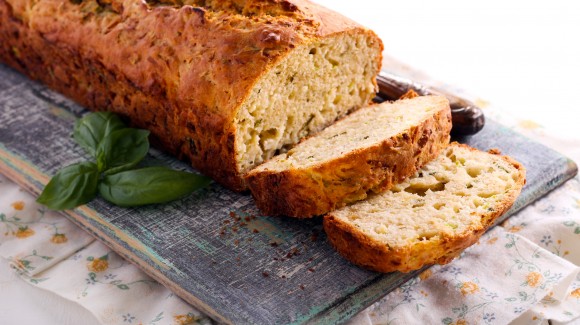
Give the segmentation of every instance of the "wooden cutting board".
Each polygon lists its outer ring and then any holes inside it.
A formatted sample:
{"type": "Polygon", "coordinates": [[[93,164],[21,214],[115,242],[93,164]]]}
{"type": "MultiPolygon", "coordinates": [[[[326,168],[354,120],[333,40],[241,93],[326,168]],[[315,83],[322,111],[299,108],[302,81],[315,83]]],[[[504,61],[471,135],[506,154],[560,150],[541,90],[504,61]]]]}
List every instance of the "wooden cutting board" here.
{"type": "MultiPolygon", "coordinates": [[[[327,243],[320,220],[295,220],[287,218],[273,218],[260,215],[249,195],[233,193],[215,184],[183,200],[164,205],[129,209],[116,207],[98,199],[85,206],[63,214],[172,290],[185,300],[217,320],[229,323],[281,324],[286,323],[324,323],[345,321],[416,274],[410,273],[379,274],[356,267],[341,258],[327,243]]],[[[83,108],[0,64],[0,171],[34,194],[38,194],[53,174],[62,167],[87,158],[71,137],[74,121],[85,112],[83,108]]],[[[492,121],[488,121],[483,131],[471,138],[462,141],[483,150],[498,148],[504,153],[513,156],[527,167],[527,184],[513,208],[501,221],[575,175],[578,167],[569,159],[492,121]]],[[[152,149],[146,163],[169,165],[180,169],[191,170],[187,165],[152,149]]]]}

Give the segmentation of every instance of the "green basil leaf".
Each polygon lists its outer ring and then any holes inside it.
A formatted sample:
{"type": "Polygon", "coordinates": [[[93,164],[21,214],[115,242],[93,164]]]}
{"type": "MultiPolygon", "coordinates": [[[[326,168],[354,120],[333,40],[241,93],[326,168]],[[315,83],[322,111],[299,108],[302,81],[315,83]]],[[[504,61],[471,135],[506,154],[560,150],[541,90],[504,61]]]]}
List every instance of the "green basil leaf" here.
{"type": "Polygon", "coordinates": [[[127,128],[118,130],[112,132],[102,140],[97,149],[96,158],[99,171],[105,171],[105,174],[112,174],[129,169],[137,165],[146,155],[149,149],[149,143],[148,139],[149,131],[131,128],[127,128]]]}
{"type": "Polygon", "coordinates": [[[58,210],[70,209],[86,203],[90,201],[96,197],[98,183],[99,177],[99,173],[96,164],[92,162],[83,162],[68,166],[60,170],[50,181],[46,186],[40,196],[38,197],[37,202],[45,205],[51,209],[58,210]]]}
{"type": "Polygon", "coordinates": [[[111,175],[105,176],[99,185],[99,192],[102,197],[108,201],[122,207],[136,206],[159,203],[163,203],[175,200],[185,196],[200,188],[207,186],[211,181],[209,178],[190,173],[174,170],[164,167],[148,167],[148,168],[126,171],[111,175]]]}
{"type": "Polygon", "coordinates": [[[83,147],[90,155],[96,158],[96,152],[100,142],[113,131],[122,129],[126,127],[125,125],[118,116],[111,112],[98,112],[94,113],[89,113],[75,123],[73,137],[77,143],[83,147]]]}

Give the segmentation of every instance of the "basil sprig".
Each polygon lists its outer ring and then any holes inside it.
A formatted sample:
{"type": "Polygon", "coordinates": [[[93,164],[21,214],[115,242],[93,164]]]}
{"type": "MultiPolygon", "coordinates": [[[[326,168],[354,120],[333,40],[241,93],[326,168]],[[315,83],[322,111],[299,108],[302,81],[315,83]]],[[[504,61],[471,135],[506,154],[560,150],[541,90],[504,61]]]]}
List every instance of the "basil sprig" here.
{"type": "Polygon", "coordinates": [[[134,169],[143,159],[149,150],[148,131],[126,127],[118,116],[110,112],[89,113],[76,122],[73,134],[74,139],[95,160],[74,164],[61,169],[46,186],[37,201],[54,210],[70,209],[89,202],[99,194],[106,200],[119,206],[126,207],[168,202],[185,196],[208,185],[211,181],[207,177],[163,167],[151,167],[134,169]]]}

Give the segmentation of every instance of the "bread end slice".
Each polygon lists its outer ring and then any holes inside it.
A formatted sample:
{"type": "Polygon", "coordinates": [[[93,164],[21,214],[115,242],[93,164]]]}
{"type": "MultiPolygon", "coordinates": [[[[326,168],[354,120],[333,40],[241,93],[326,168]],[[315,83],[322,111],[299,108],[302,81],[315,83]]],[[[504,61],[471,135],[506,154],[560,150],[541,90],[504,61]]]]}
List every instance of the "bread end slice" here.
{"type": "Polygon", "coordinates": [[[464,249],[475,243],[494,221],[511,207],[525,183],[525,168],[513,159],[496,153],[485,153],[461,144],[453,143],[436,159],[425,166],[412,177],[387,192],[370,197],[366,200],[332,212],[324,217],[324,228],[330,242],[341,255],[355,264],[379,272],[408,272],[432,264],[446,264],[461,253],[464,249]]]}
{"type": "Polygon", "coordinates": [[[288,152],[277,156],[246,174],[246,180],[260,210],[267,215],[282,215],[305,218],[323,214],[346,205],[366,198],[369,192],[383,192],[412,174],[419,168],[437,156],[441,150],[448,145],[451,122],[449,103],[446,98],[437,96],[425,96],[365,107],[355,112],[312,137],[307,139],[288,152]]]}

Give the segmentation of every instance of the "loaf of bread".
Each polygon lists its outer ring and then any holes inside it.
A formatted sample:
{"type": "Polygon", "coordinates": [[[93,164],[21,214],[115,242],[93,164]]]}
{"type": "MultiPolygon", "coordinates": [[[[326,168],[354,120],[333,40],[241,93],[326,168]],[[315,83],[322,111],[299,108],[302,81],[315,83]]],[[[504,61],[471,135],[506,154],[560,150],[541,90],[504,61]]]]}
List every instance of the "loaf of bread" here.
{"type": "Polygon", "coordinates": [[[448,145],[451,126],[451,115],[448,99],[437,96],[425,96],[368,106],[353,113],[313,136],[308,138],[286,153],[280,154],[249,172],[246,176],[247,183],[258,206],[265,215],[283,215],[295,217],[310,217],[323,214],[367,197],[368,192],[383,192],[414,173],[425,164],[438,156],[439,152],[448,145]]]}
{"type": "Polygon", "coordinates": [[[497,218],[509,209],[519,194],[525,182],[525,170],[523,166],[509,157],[479,151],[464,145],[453,143],[434,160],[421,169],[417,174],[386,192],[330,213],[324,217],[324,228],[332,245],[346,258],[357,265],[381,272],[401,271],[406,272],[436,263],[447,263],[460,254],[463,249],[475,243],[497,218]]]}
{"type": "Polygon", "coordinates": [[[181,158],[190,160],[193,166],[234,191],[246,189],[242,175],[257,165],[298,142],[303,136],[319,131],[340,117],[370,102],[377,91],[375,77],[380,69],[382,44],[375,34],[340,15],[306,0],[45,0],[0,0],[0,60],[94,110],[109,110],[124,115],[134,126],[149,129],[158,145],[181,158]]]}

